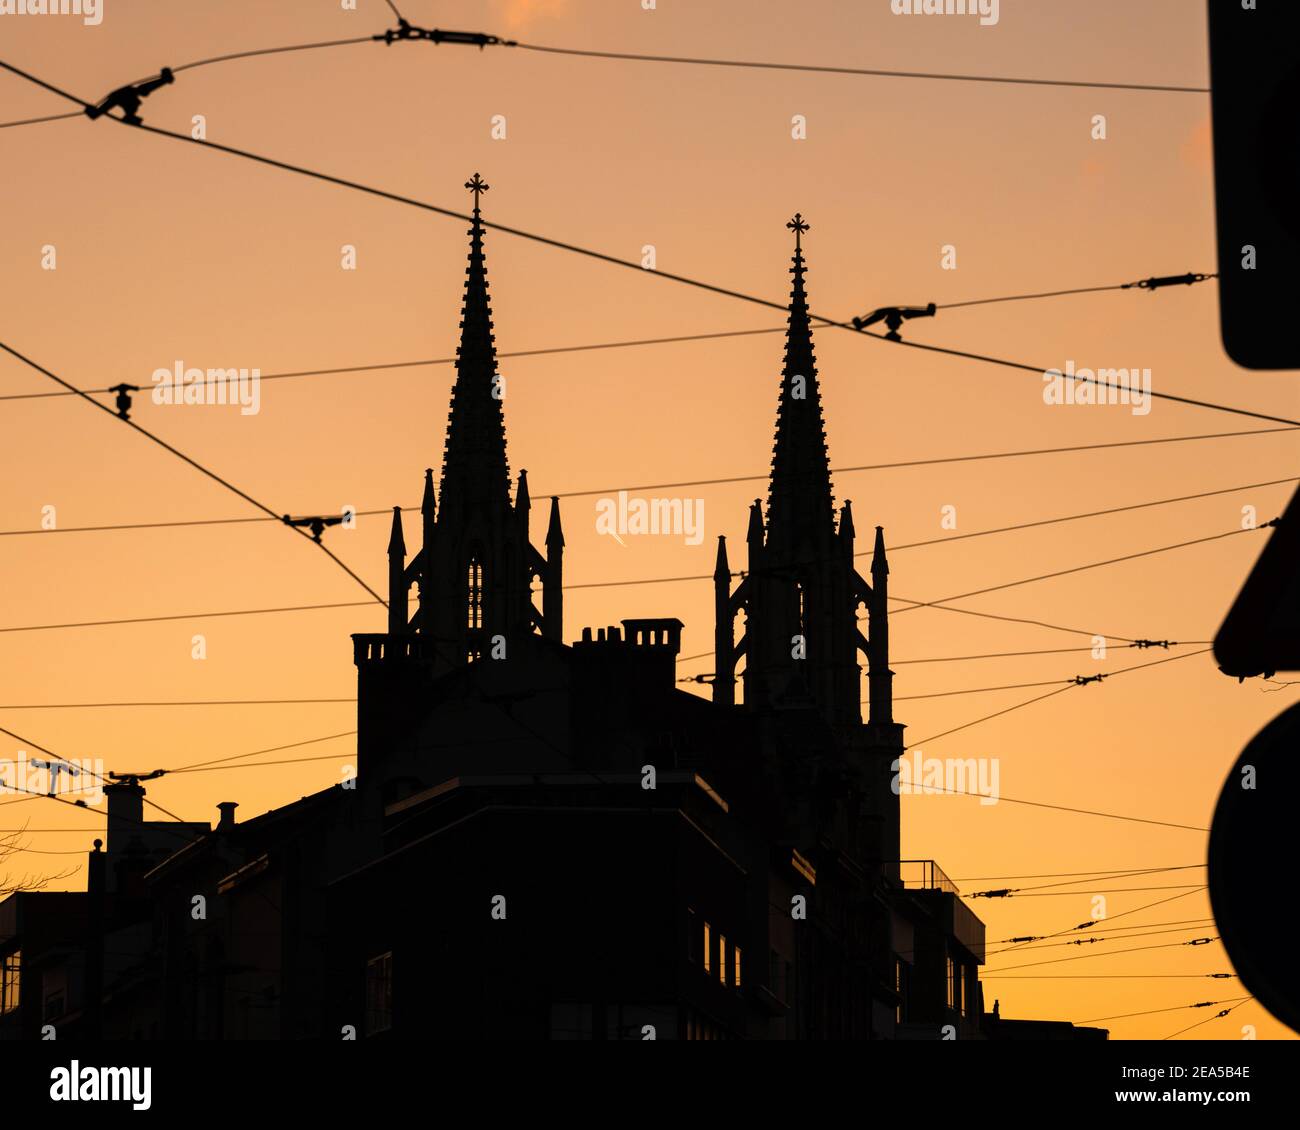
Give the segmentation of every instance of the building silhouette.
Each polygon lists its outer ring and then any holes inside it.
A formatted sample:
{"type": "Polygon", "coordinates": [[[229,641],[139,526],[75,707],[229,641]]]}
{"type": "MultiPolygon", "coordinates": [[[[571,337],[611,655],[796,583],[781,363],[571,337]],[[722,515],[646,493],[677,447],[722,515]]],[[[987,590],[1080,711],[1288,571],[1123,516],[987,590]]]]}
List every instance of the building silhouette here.
{"type": "Polygon", "coordinates": [[[359,691],[355,776],[245,822],[223,801],[216,826],[144,822],[139,779],[108,788],[107,849],[91,853],[87,892],[14,894],[0,904],[0,1037],[39,1039],[43,1028],[101,1039],[848,1039],[1105,1038],[1105,1032],[1046,1022],[1027,1028],[985,1011],[977,969],[984,961],[984,928],[934,861],[902,861],[894,762],[903,755],[903,728],[891,714],[885,533],[876,526],[868,579],[856,571],[852,504],[834,505],[808,304],[803,217],[795,216],[791,295],[769,493],[750,508],[745,571],[736,583],[723,537],[716,552],[713,701],[680,690],[675,674],[683,624],[675,618],[625,619],[563,643],[563,533],[558,499],[551,498],[542,549],[533,544],[526,472],[511,482],[487,277],[477,174],[456,371],[440,479],[425,471],[419,550],[408,555],[400,508],[392,512],[387,632],[352,636],[359,691]],[[865,658],[869,708],[862,718],[860,656],[865,658]]]}

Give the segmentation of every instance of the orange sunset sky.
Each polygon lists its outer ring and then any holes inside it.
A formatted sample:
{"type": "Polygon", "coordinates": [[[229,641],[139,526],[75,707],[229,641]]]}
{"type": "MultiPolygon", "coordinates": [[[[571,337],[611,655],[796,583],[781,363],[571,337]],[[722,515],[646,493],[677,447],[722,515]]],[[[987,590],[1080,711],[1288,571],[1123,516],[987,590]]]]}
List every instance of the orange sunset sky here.
{"type": "MultiPolygon", "coordinates": [[[[485,218],[631,260],[653,244],[659,268],[781,302],[788,296],[791,215],[804,214],[811,308],[840,320],[889,304],[946,303],[1216,269],[1208,95],[1036,87],[641,63],[425,43],[369,44],[186,70],[142,105],[145,121],[185,132],[203,114],[210,139],[464,211],[474,170],[490,181],[485,218]]],[[[1070,948],[989,957],[984,996],[1007,1016],[1087,1020],[1244,996],[1237,982],[1186,978],[1231,968],[1219,944],[1100,955],[1214,934],[1204,884],[1205,831],[1226,771],[1251,736],[1295,699],[1295,688],[1224,678],[1201,646],[1089,654],[1090,636],[1209,642],[1269,534],[1250,532],[957,602],[967,609],[1079,628],[1083,634],[928,609],[891,618],[897,716],[913,743],[1047,693],[1049,686],[913,699],[909,697],[1071,679],[1177,655],[1189,657],[1064,693],[931,742],[924,756],[998,758],[1003,796],[1191,826],[1174,828],[956,796],[903,797],[903,857],[934,859],[966,891],[1052,883],[1028,876],[1182,868],[973,903],[994,942],[1081,923],[1105,891],[1110,917],[1177,895],[1122,922],[1170,932],[1086,948],[1087,958],[997,978],[994,967],[1080,955],[1070,948]],[[939,663],[908,660],[1065,648],[1060,654],[939,663]]],[[[0,131],[0,339],[81,388],[148,383],[157,367],[258,367],[264,374],[453,356],[467,244],[465,223],[84,116],[0,131]],[[357,270],[341,270],[342,246],[356,247],[357,270]]],[[[366,594],[317,550],[275,522],[0,536],[0,724],[68,758],[96,758],[115,771],[175,767],[353,730],[354,704],[37,708],[41,705],[354,696],[350,633],[383,631],[382,606],[29,631],[33,626],[358,601],[366,594]]],[[[888,0],[657,0],[398,0],[410,22],[572,48],[904,70],[1208,86],[1204,6],[1195,0],[1001,0],[999,21],[892,15],[888,0]]],[[[1239,529],[1246,505],[1267,522],[1286,504],[1300,469],[1295,432],[834,475],[837,499],[852,498],[860,538],[880,524],[893,546],[1232,487],[1215,497],[891,553],[891,593],[921,602],[1239,529]]],[[[511,471],[527,468],[533,496],[762,474],[768,469],[781,367],[780,335],[502,360],[511,471]]],[[[137,403],[134,419],[282,514],[417,505],[425,466],[440,466],[452,367],[435,365],[265,382],[259,412],[137,403]]],[[[1045,406],[1038,376],[821,329],[815,337],[832,467],[1274,428],[1259,421],[1157,400],[1147,416],[1123,406],[1045,406]]],[[[1293,373],[1246,373],[1222,353],[1213,282],[1150,293],[1138,290],[955,309],[904,327],[904,338],[1049,366],[1150,368],[1154,389],[1287,417],[1300,410],[1293,373]]],[[[0,401],[0,531],[38,531],[45,506],[63,527],[257,517],[257,511],[77,397],[0,401]]],[[[170,65],[252,48],[380,33],[394,18],[381,0],[106,0],[100,26],[67,17],[0,17],[0,57],[90,101],[170,65]]],[[[508,351],[781,326],[782,314],[490,231],[486,240],[498,348],[508,351]]],[[[563,500],[567,584],[711,575],[719,533],[742,569],[748,503],[767,489],[760,479],[667,492],[704,501],[704,538],[599,536],[595,495],[563,500]]],[[[339,781],[355,750],[347,737],[149,783],[149,797],[185,819],[215,819],[217,801],[236,800],[243,819],[339,781]]],[[[688,657],[712,648],[712,585],[688,580],[567,591],[565,636],[632,616],[679,616],[688,657]]],[[[29,830],[0,873],[42,875],[81,865],[103,817],[35,799],[0,809],[0,828],[29,830]]],[[[367,517],[325,541],[368,584],[384,589],[388,519],[367,517]]],[[[76,107],[9,74],[0,74],[0,121],[64,113],[76,107]]],[[[1285,1027],[1250,1002],[1191,1036],[1286,1038],[1285,1027]]],[[[1106,1022],[1114,1038],[1163,1038],[1207,1014],[1175,1011],[1106,1022]]],[[[0,396],[52,391],[51,381],[0,354],[0,396]]],[[[681,664],[683,676],[712,670],[706,654],[681,664]]],[[[0,736],[0,759],[30,748],[0,736]]],[[[84,867],[55,886],[84,887],[84,867]]]]}

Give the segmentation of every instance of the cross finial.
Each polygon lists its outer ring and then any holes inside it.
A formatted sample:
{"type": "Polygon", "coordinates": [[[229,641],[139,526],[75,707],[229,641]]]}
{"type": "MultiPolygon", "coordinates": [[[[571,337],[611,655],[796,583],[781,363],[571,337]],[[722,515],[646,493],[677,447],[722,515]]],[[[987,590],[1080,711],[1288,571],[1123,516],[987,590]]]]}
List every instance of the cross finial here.
{"type": "Polygon", "coordinates": [[[480,196],[491,188],[481,177],[477,171],[470,180],[466,182],[464,187],[472,191],[474,195],[474,210],[476,214],[480,211],[480,196]]]}
{"type": "Polygon", "coordinates": [[[811,229],[810,225],[802,220],[801,213],[796,213],[794,217],[786,226],[796,234],[796,251],[801,250],[801,235],[811,229]]]}

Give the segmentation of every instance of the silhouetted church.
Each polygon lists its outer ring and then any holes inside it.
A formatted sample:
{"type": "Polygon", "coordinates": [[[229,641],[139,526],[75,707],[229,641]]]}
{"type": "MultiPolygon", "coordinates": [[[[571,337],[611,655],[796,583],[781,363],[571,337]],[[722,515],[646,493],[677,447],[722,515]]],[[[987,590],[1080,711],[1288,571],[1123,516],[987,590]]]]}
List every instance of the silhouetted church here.
{"type": "Polygon", "coordinates": [[[0,1034],[31,1034],[47,1022],[88,1036],[194,1038],[838,1039],[979,1037],[989,1034],[976,970],[984,958],[984,928],[932,861],[899,861],[899,804],[891,765],[903,752],[902,726],[891,717],[885,537],[876,527],[868,581],[856,571],[852,505],[834,506],[806,291],[802,217],[794,218],[793,279],[769,495],[750,510],[746,570],[735,585],[724,538],[718,541],[713,702],[679,690],[675,676],[682,626],[677,619],[628,619],[563,644],[563,534],[558,501],[552,497],[542,550],[533,545],[527,476],[521,471],[512,497],[480,212],[483,184],[477,174],[458,356],[440,484],[426,471],[418,551],[408,557],[400,509],[394,510],[389,548],[389,630],[352,637],[359,682],[356,778],[241,823],[227,801],[216,827],[159,852],[156,827],[140,821],[137,796],[110,792],[109,805],[134,803],[134,823],[110,820],[108,853],[94,853],[87,895],[18,894],[0,905],[1,956],[22,968],[21,1002],[0,1018],[0,1034]],[[53,1017],[43,1007],[45,980],[69,986],[53,1017]],[[859,654],[866,656],[869,711],[862,721],[859,654]]]}

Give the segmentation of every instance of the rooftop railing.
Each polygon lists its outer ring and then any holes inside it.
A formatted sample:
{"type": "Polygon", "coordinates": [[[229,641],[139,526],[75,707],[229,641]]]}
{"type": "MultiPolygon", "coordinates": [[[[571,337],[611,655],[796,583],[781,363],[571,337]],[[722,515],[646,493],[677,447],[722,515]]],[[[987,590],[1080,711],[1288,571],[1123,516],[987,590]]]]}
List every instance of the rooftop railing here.
{"type": "Polygon", "coordinates": [[[955,895],[960,893],[957,887],[933,860],[899,861],[899,876],[905,888],[939,890],[955,895]]]}

